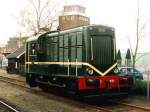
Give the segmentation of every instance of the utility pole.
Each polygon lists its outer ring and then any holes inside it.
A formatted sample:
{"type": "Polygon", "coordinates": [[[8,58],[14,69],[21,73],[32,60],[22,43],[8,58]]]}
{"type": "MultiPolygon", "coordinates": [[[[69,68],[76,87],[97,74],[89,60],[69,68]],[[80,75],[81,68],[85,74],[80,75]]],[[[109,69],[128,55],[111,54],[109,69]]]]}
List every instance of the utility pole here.
{"type": "Polygon", "coordinates": [[[148,97],[150,96],[149,93],[150,90],[149,85],[150,85],[149,82],[149,74],[150,76],[149,72],[149,68],[148,69],[147,81],[147,100],[148,102],[150,98],[148,97]]]}
{"type": "Polygon", "coordinates": [[[19,34],[19,45],[18,45],[20,49],[21,45],[21,31],[19,34]]]}

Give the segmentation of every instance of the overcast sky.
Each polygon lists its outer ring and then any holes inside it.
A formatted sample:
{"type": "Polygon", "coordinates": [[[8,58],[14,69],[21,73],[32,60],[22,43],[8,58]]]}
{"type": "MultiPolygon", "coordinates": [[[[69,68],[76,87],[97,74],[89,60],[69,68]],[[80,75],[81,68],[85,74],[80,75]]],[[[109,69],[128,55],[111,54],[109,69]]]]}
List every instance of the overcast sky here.
{"type": "MultiPolygon", "coordinates": [[[[132,36],[132,44],[134,44],[134,40],[133,38],[135,35],[135,28],[137,12],[137,0],[52,0],[64,4],[73,4],[71,3],[77,4],[75,3],[80,4],[85,6],[87,15],[90,17],[91,23],[92,24],[102,24],[111,26],[115,28],[116,29],[117,47],[121,49],[122,51],[126,51],[127,47],[128,49],[129,47],[127,39],[127,36],[131,38],[132,36]]],[[[8,38],[16,34],[18,27],[16,21],[14,17],[20,13],[18,12],[26,6],[26,1],[28,0],[1,0],[0,3],[0,11],[1,15],[0,22],[0,44],[6,44],[8,38]]],[[[150,6],[150,0],[140,0],[140,11],[141,21],[144,25],[145,22],[150,20],[150,15],[149,13],[150,9],[149,4],[150,6]]],[[[150,36],[147,32],[150,32],[150,26],[148,21],[147,23],[146,30],[145,30],[147,35],[145,36],[140,45],[140,52],[150,52],[149,40],[150,36]]]]}

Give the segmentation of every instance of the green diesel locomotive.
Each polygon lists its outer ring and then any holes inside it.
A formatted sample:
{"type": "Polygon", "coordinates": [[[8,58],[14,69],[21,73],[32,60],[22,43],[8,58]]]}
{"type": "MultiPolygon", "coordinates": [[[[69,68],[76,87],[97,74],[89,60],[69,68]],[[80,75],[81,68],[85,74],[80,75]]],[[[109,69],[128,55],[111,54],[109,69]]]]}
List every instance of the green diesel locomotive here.
{"type": "Polygon", "coordinates": [[[26,69],[25,67],[26,75],[26,80],[28,84],[32,87],[38,86],[43,89],[47,89],[47,87],[52,86],[60,87],[65,89],[71,93],[89,95],[96,95],[117,93],[118,94],[127,93],[127,91],[130,86],[131,79],[127,76],[120,76],[116,73],[118,72],[116,60],[116,47],[115,32],[114,28],[106,26],[98,25],[88,25],[90,26],[85,26],[63,31],[53,31],[49,32],[29,38],[26,43],[26,69]]]}

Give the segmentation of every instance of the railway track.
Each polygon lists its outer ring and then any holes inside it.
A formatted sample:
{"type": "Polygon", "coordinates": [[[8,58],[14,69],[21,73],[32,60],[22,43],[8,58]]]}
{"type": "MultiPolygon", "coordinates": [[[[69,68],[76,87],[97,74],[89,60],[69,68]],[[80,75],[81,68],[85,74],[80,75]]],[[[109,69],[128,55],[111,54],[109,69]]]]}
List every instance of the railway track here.
{"type": "Polygon", "coordinates": [[[150,112],[150,108],[147,108],[135,105],[121,102],[117,102],[117,101],[115,102],[119,104],[120,105],[121,105],[125,107],[129,107],[127,108],[134,110],[138,110],[135,112],[150,112]]]}
{"type": "Polygon", "coordinates": [[[7,103],[3,101],[0,100],[0,111],[3,112],[21,112],[19,111],[15,108],[11,106],[7,103]]]}
{"type": "MultiPolygon", "coordinates": [[[[16,79],[12,79],[8,77],[6,77],[0,76],[0,81],[1,81],[12,84],[18,86],[22,87],[26,89],[28,89],[35,93],[36,94],[44,96],[49,98],[49,94],[48,94],[44,92],[40,91],[40,89],[35,88],[31,88],[24,83],[27,83],[16,79]]],[[[86,107],[92,108],[96,109],[97,112],[112,112],[114,111],[105,108],[91,105],[88,104],[75,101],[72,102],[72,99],[71,102],[69,101],[71,100],[66,100],[65,102],[69,103],[70,105],[70,103],[76,105],[77,106],[85,108],[86,107]]],[[[64,100],[64,97],[58,96],[56,96],[60,98],[58,99],[62,98],[64,100]]],[[[54,96],[53,98],[55,98],[54,96]]]]}
{"type": "Polygon", "coordinates": [[[108,100],[104,103],[108,103],[106,104],[108,105],[104,104],[104,105],[99,103],[98,101],[95,105],[98,106],[100,106],[104,108],[106,108],[110,110],[113,110],[113,112],[150,112],[150,108],[147,108],[139,106],[132,104],[126,103],[119,101],[112,100],[108,100]]]}
{"type": "MultiPolygon", "coordinates": [[[[84,103],[76,101],[73,101],[74,105],[79,106],[81,107],[83,104],[83,108],[86,107],[92,108],[96,109],[97,112],[113,112],[121,110],[120,111],[120,112],[124,111],[129,112],[129,111],[140,112],[150,112],[150,109],[148,108],[146,108],[138,106],[131,104],[129,104],[121,102],[115,101],[110,101],[113,102],[113,106],[111,105],[104,106],[97,104],[92,104],[85,102],[84,103]]],[[[32,90],[32,92],[34,92],[36,94],[48,97],[49,99],[49,94],[46,93],[41,91],[40,89],[36,88],[31,88],[27,85],[25,81],[21,81],[21,80],[14,79],[7,77],[0,76],[0,80],[8,83],[23,87],[24,88],[32,90]]],[[[68,103],[68,101],[69,100],[65,101],[64,97],[62,98],[63,100],[68,103]]],[[[55,96],[58,97],[62,97],[60,96],[55,96]]],[[[17,111],[15,112],[20,112],[18,111],[17,111]]],[[[70,99],[69,102],[70,104],[70,99]]]]}

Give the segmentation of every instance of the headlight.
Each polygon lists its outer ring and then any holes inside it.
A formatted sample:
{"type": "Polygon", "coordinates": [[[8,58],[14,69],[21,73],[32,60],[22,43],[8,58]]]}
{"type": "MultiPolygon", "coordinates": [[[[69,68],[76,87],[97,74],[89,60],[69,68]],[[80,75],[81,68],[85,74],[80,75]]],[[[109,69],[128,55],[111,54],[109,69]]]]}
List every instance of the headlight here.
{"type": "Polygon", "coordinates": [[[87,71],[89,75],[93,75],[94,71],[92,69],[88,68],[85,70],[87,71]]]}
{"type": "Polygon", "coordinates": [[[114,83],[116,81],[113,79],[109,81],[111,82],[109,83],[114,83]]]}

